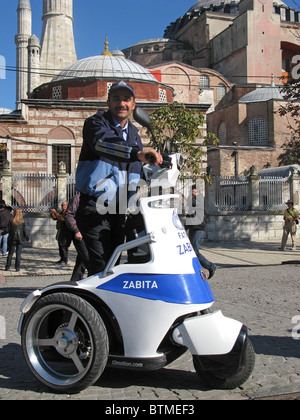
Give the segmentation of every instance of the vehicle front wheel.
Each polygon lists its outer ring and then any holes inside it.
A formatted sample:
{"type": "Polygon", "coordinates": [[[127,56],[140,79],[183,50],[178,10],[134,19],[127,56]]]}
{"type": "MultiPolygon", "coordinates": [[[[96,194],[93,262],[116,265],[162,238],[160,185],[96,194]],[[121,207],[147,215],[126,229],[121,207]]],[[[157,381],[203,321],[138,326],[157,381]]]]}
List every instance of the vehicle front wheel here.
{"type": "Polygon", "coordinates": [[[106,365],[108,356],[108,335],[104,324],[99,314],[92,305],[78,296],[67,293],[54,293],[41,298],[33,306],[25,318],[22,330],[22,349],[27,364],[36,378],[49,387],[56,391],[67,393],[78,392],[93,384],[101,375],[106,365]]]}
{"type": "Polygon", "coordinates": [[[193,356],[193,361],[195,369],[203,383],[207,386],[211,388],[218,389],[233,389],[238,387],[242,385],[250,376],[254,368],[255,362],[255,353],[251,341],[247,336],[243,353],[243,361],[242,366],[237,369],[233,368],[220,367],[220,369],[216,368],[219,366],[216,363],[212,362],[211,366],[214,368],[211,370],[203,370],[203,365],[201,360],[201,356],[193,356]]]}

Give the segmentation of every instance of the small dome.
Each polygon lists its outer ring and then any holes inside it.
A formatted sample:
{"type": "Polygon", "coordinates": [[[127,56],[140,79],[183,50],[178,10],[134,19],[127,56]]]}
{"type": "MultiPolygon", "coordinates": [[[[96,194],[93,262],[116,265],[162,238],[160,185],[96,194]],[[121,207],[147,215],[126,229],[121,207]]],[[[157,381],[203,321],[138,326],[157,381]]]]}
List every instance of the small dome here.
{"type": "Polygon", "coordinates": [[[113,51],[112,50],[112,55],[116,57],[120,57],[123,58],[121,57],[125,58],[125,55],[121,50],[117,49],[113,51]]]}
{"type": "MultiPolygon", "coordinates": [[[[215,7],[223,6],[227,4],[229,4],[228,5],[239,4],[241,0],[198,0],[188,11],[188,13],[191,13],[196,10],[207,9],[212,9],[215,7]]],[[[277,0],[273,3],[276,4],[281,5],[285,5],[285,3],[280,0],[277,0]]]]}
{"type": "Polygon", "coordinates": [[[242,97],[238,102],[241,103],[266,102],[264,101],[273,100],[284,100],[279,88],[275,86],[270,86],[268,87],[260,88],[250,92],[242,97]]]}
{"type": "Polygon", "coordinates": [[[196,10],[201,10],[202,8],[207,9],[227,4],[237,4],[241,1],[239,0],[198,0],[188,11],[188,13],[190,13],[196,10]]]}
{"type": "Polygon", "coordinates": [[[145,68],[134,62],[119,56],[111,56],[101,55],[82,59],[72,64],[62,71],[52,79],[52,82],[62,81],[68,79],[95,78],[116,78],[122,80],[130,79],[136,81],[144,81],[157,82],[157,79],[145,68]]]}
{"type": "Polygon", "coordinates": [[[29,39],[29,43],[30,47],[35,47],[33,46],[40,47],[40,43],[39,40],[35,34],[33,34],[29,39]]]}

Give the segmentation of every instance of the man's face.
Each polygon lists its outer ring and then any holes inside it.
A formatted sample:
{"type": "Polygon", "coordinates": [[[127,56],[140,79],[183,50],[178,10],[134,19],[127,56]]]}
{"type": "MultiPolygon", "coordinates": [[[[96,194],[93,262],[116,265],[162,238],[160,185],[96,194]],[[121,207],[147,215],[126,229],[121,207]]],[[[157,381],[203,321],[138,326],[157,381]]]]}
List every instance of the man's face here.
{"type": "Polygon", "coordinates": [[[122,121],[125,126],[128,117],[129,117],[135,108],[136,104],[134,98],[127,89],[120,88],[109,96],[107,103],[110,110],[114,118],[122,125],[122,121]]]}

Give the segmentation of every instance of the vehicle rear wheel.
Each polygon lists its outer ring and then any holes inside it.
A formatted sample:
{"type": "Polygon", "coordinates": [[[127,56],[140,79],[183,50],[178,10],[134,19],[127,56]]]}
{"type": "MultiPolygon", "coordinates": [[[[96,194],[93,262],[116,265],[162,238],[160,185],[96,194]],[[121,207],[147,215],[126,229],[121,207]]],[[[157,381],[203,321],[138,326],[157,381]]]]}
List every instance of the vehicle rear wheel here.
{"type": "Polygon", "coordinates": [[[70,393],[78,392],[94,383],[101,375],[106,365],[108,356],[108,335],[104,324],[98,312],[88,302],[76,295],[65,293],[54,293],[41,298],[33,306],[25,318],[22,331],[22,349],[27,364],[34,375],[43,383],[54,390],[61,392],[70,393]]]}
{"type": "Polygon", "coordinates": [[[237,369],[223,368],[211,370],[203,370],[201,362],[201,356],[193,356],[193,361],[195,369],[203,383],[207,386],[211,388],[218,389],[233,389],[238,387],[242,385],[250,376],[254,368],[255,362],[255,353],[251,342],[249,338],[247,337],[245,342],[245,346],[243,354],[243,362],[241,367],[237,369]]]}

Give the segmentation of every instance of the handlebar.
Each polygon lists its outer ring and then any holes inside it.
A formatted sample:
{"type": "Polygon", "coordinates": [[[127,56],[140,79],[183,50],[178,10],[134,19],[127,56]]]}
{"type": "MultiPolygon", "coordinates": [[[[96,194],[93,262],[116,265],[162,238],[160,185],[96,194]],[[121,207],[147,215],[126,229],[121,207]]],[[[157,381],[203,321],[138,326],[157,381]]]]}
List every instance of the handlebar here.
{"type": "MultiPolygon", "coordinates": [[[[162,154],[163,160],[162,165],[161,163],[160,167],[165,168],[171,168],[172,166],[171,158],[166,154],[162,154]]],[[[146,153],[145,156],[145,157],[149,163],[155,163],[156,160],[154,156],[150,153],[146,153]]]]}
{"type": "Polygon", "coordinates": [[[151,164],[151,163],[155,163],[156,161],[156,159],[154,155],[150,153],[146,153],[145,156],[146,160],[151,164]]]}

